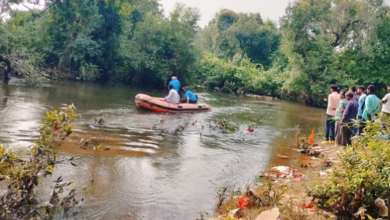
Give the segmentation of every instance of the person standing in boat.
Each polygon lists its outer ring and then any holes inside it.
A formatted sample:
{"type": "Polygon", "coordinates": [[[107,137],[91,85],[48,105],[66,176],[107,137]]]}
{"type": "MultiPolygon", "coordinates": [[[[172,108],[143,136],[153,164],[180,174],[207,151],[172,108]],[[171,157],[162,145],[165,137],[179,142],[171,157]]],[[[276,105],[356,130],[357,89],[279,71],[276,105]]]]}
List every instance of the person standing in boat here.
{"type": "Polygon", "coordinates": [[[178,80],[176,76],[172,76],[171,80],[168,85],[168,87],[172,85],[174,90],[176,90],[178,93],[179,94],[181,86],[181,84],[179,80],[178,80]]]}
{"type": "Polygon", "coordinates": [[[189,89],[186,85],[183,89],[185,93],[185,98],[180,101],[182,103],[187,103],[196,104],[198,100],[197,96],[190,90],[189,89]]]}
{"type": "Polygon", "coordinates": [[[165,97],[165,101],[169,103],[176,104],[178,104],[180,101],[180,97],[178,93],[171,84],[168,88],[169,92],[168,96],[165,97]]]}

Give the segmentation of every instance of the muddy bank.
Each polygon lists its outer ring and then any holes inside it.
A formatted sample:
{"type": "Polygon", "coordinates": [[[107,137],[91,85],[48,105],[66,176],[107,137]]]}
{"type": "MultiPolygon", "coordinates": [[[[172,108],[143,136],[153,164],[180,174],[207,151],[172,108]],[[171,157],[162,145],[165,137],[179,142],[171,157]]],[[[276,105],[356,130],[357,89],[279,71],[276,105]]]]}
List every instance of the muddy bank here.
{"type": "Polygon", "coordinates": [[[310,154],[299,152],[297,148],[297,144],[292,141],[288,144],[278,148],[272,158],[268,169],[259,173],[260,184],[258,183],[243,189],[241,193],[230,194],[230,195],[225,194],[224,202],[217,208],[221,216],[211,219],[225,219],[230,216],[240,220],[275,219],[323,220],[334,216],[332,213],[321,210],[307,193],[308,189],[313,187],[316,183],[327,180],[327,176],[334,166],[338,166],[340,162],[338,156],[338,152],[342,149],[338,146],[330,145],[314,144],[315,148],[311,148],[310,154]],[[272,207],[277,207],[278,214],[273,213],[272,207]],[[267,201],[267,194],[270,195],[271,200],[267,201]],[[266,187],[263,185],[270,185],[266,187]]]}

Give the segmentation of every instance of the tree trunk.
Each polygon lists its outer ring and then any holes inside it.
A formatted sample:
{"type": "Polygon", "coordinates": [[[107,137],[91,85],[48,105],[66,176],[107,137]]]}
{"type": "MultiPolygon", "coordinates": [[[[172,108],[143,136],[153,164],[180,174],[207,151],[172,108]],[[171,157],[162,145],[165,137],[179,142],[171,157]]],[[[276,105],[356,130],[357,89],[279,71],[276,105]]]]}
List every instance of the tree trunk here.
{"type": "Polygon", "coordinates": [[[10,72],[13,70],[11,62],[5,55],[1,54],[0,55],[0,62],[4,62],[6,65],[6,66],[3,71],[4,76],[4,80],[6,81],[10,80],[10,72]]]}

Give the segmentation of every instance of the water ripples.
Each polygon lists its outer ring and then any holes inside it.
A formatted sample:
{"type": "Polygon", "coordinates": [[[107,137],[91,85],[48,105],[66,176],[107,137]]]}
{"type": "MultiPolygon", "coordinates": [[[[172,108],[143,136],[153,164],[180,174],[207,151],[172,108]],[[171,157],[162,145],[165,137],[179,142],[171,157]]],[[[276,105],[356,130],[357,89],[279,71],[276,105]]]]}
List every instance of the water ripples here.
{"type": "MultiPolygon", "coordinates": [[[[200,210],[212,211],[217,190],[223,186],[240,187],[252,182],[256,177],[257,173],[268,166],[275,147],[274,140],[280,138],[286,139],[294,137],[295,130],[291,128],[298,124],[304,129],[312,128],[312,118],[322,117],[322,111],[282,102],[275,102],[258,99],[238,97],[214,93],[198,92],[199,98],[214,107],[212,112],[199,114],[181,114],[175,115],[154,113],[135,108],[133,98],[137,92],[126,87],[59,82],[43,88],[33,89],[15,85],[1,86],[0,95],[6,97],[0,105],[0,140],[7,145],[23,149],[27,148],[38,135],[35,131],[39,125],[38,121],[45,115],[45,109],[53,109],[64,103],[74,103],[81,117],[74,124],[73,135],[62,144],[58,152],[61,158],[75,157],[75,166],[65,163],[58,166],[53,179],[61,175],[66,180],[74,180],[77,188],[88,186],[86,190],[77,193],[86,200],[77,219],[194,219],[200,210]],[[212,129],[216,121],[225,116],[239,125],[239,131],[232,133],[212,129]],[[100,124],[93,122],[100,113],[104,114],[104,123],[100,124]],[[81,139],[88,140],[88,147],[82,149],[78,146],[81,139]],[[92,146],[100,145],[111,149],[107,150],[94,150],[92,146]],[[249,124],[253,125],[254,132],[250,133],[246,131],[249,124]],[[310,121],[301,115],[302,111],[310,115],[310,121]],[[177,126],[183,126],[185,131],[176,131],[177,126]]],[[[50,187],[42,187],[41,191],[47,196],[51,193],[50,187]]],[[[45,179],[44,186],[52,185],[52,180],[45,179]]]]}

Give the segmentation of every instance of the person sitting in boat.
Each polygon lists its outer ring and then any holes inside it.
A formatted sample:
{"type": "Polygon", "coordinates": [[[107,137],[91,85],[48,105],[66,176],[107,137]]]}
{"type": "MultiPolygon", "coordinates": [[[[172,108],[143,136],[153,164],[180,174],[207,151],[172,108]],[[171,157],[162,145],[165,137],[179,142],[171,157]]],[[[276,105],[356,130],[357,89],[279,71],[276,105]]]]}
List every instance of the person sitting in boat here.
{"type": "Polygon", "coordinates": [[[172,85],[174,90],[175,90],[179,93],[180,92],[181,84],[179,80],[178,80],[176,76],[172,76],[171,80],[172,79],[169,83],[168,86],[168,87],[172,85]]]}
{"type": "Polygon", "coordinates": [[[186,85],[183,89],[185,93],[185,98],[181,100],[181,103],[187,103],[196,104],[198,100],[197,96],[190,90],[189,89],[186,85]]]}
{"type": "Polygon", "coordinates": [[[169,88],[169,92],[168,96],[165,97],[165,101],[169,103],[176,104],[178,104],[180,101],[180,97],[178,93],[173,87],[172,85],[169,85],[168,90],[169,88]]]}

